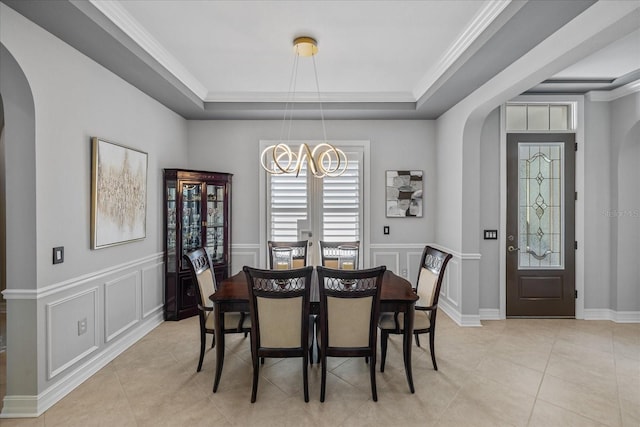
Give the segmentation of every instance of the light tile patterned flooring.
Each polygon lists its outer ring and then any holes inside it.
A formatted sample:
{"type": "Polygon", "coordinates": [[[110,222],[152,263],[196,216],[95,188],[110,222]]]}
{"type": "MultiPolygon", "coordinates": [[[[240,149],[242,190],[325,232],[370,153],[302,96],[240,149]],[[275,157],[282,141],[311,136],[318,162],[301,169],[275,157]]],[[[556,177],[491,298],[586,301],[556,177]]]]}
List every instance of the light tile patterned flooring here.
{"type": "Polygon", "coordinates": [[[433,371],[428,350],[414,346],[413,365],[416,394],[409,394],[402,363],[400,336],[391,337],[385,373],[377,373],[379,401],[371,401],[367,366],[363,359],[330,359],[326,402],[319,402],[320,369],[316,364],[310,370],[310,403],[303,401],[300,359],[268,359],[261,372],[257,402],[250,404],[251,376],[249,341],[239,334],[227,335],[227,354],[220,387],[216,394],[212,393],[215,350],[206,352],[203,370],[196,374],[199,338],[196,318],[175,322],[165,322],[47,411],[37,419],[0,419],[2,427],[27,426],[261,426],[533,426],[640,426],[640,325],[599,321],[514,319],[483,322],[483,328],[461,328],[440,312],[436,343],[439,371],[433,371]]]}

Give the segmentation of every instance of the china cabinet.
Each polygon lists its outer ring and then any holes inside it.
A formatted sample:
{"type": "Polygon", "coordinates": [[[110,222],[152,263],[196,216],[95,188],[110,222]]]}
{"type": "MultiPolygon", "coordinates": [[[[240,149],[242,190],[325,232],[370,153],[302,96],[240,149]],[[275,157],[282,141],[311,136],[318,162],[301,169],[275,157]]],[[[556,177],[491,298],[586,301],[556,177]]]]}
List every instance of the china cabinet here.
{"type": "Polygon", "coordinates": [[[231,228],[231,188],[232,174],[178,169],[164,169],[164,204],[165,288],[165,320],[178,320],[197,314],[197,301],[196,284],[192,282],[188,267],[182,258],[184,254],[199,247],[204,247],[210,256],[217,282],[229,277],[231,260],[230,248],[231,228]]]}

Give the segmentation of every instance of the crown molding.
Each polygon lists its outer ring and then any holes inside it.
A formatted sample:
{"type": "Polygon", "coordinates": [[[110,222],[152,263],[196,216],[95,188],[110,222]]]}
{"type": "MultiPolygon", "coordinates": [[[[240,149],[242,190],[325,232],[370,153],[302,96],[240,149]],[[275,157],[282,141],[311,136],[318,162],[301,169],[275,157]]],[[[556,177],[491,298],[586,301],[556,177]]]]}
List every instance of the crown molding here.
{"type": "Polygon", "coordinates": [[[511,2],[511,0],[487,0],[484,5],[475,16],[468,27],[453,43],[436,63],[437,65],[429,70],[416,86],[413,94],[415,99],[418,99],[429,90],[434,83],[441,77],[483,32],[500,14],[511,2]]]}
{"type": "Polygon", "coordinates": [[[317,103],[319,100],[324,103],[371,102],[407,102],[414,103],[417,101],[410,92],[342,92],[322,93],[319,97],[317,92],[296,92],[293,101],[291,98],[291,94],[282,92],[209,92],[204,102],[270,102],[285,103],[289,102],[302,103],[317,103]]]}
{"type": "Polygon", "coordinates": [[[625,85],[609,91],[591,91],[587,93],[587,97],[590,101],[599,102],[607,102],[612,101],[630,94],[640,91],[640,79],[625,85]]]}
{"type": "Polygon", "coordinates": [[[88,0],[92,6],[101,12],[163,67],[168,71],[187,87],[203,101],[207,94],[207,88],[198,80],[169,52],[117,1],[88,0]]]}

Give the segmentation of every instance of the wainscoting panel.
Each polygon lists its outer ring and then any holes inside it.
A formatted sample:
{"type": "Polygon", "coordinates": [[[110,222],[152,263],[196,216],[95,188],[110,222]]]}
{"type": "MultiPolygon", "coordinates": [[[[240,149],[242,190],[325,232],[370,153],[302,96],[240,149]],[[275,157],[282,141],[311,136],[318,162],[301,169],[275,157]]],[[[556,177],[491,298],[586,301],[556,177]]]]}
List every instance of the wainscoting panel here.
{"type": "Polygon", "coordinates": [[[163,265],[163,263],[158,263],[156,264],[141,270],[142,276],[142,317],[146,318],[156,312],[162,310],[164,302],[163,265]]]}
{"type": "Polygon", "coordinates": [[[50,380],[73,364],[97,350],[99,343],[98,292],[98,288],[94,287],[49,303],[45,305],[47,336],[46,340],[47,356],[47,379],[50,380]]]}
{"type": "Polygon", "coordinates": [[[247,265],[248,266],[258,268],[264,268],[267,266],[259,266],[260,244],[239,244],[237,245],[232,245],[231,256],[232,254],[232,259],[231,274],[234,275],[242,270],[243,266],[247,265]]]}
{"type": "MultiPolygon", "coordinates": [[[[6,395],[0,418],[38,417],[92,375],[163,322],[162,306],[164,293],[163,278],[163,253],[147,254],[143,257],[54,283],[36,289],[22,290],[10,290],[7,294],[7,305],[21,306],[24,302],[34,301],[39,333],[38,342],[33,344],[33,352],[40,348],[46,349],[42,355],[37,357],[37,366],[28,366],[37,374],[38,392],[32,395],[6,395]]],[[[19,325],[25,323],[22,312],[8,309],[8,324],[19,325]]],[[[19,381],[20,370],[9,370],[7,376],[8,381],[19,381]]],[[[22,354],[14,353],[9,345],[7,357],[20,358],[22,354]]]]}
{"type": "Polygon", "coordinates": [[[381,265],[386,265],[387,269],[392,271],[396,274],[405,278],[413,283],[416,280],[419,268],[420,257],[426,244],[370,244],[370,259],[365,261],[365,268],[373,267],[381,265]]]}
{"type": "Polygon", "coordinates": [[[407,278],[412,284],[415,287],[420,269],[421,267],[420,263],[422,255],[422,251],[415,252],[409,251],[406,254],[406,265],[408,266],[407,273],[407,278]]]}
{"type": "Polygon", "coordinates": [[[105,342],[109,342],[122,333],[137,323],[141,317],[140,312],[140,273],[136,271],[120,277],[105,283],[105,342]]]}
{"type": "Polygon", "coordinates": [[[376,252],[372,254],[373,260],[372,267],[384,265],[390,270],[397,274],[400,274],[400,265],[399,261],[400,257],[399,253],[395,252],[376,252]]]}
{"type": "Polygon", "coordinates": [[[448,263],[443,281],[444,282],[441,289],[441,298],[444,297],[449,305],[455,307],[455,309],[459,311],[461,287],[460,278],[460,262],[458,258],[454,256],[448,263]]]}

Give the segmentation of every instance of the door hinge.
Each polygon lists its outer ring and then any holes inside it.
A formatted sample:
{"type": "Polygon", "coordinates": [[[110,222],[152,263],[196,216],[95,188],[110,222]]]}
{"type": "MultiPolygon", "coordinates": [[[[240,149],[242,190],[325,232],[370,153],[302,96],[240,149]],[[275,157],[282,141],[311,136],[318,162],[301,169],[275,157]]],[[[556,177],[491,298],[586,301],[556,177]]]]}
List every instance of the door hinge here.
{"type": "Polygon", "coordinates": [[[578,243],[576,240],[574,243],[574,249],[577,250],[578,248],[578,243]]]}
{"type": "Polygon", "coordinates": [[[578,143],[576,142],[574,146],[574,151],[578,151],[578,143]]]}
{"type": "Polygon", "coordinates": [[[579,291],[575,290],[575,299],[579,298],[578,297],[578,292],[579,291]]]}

